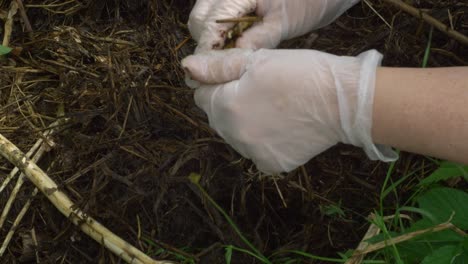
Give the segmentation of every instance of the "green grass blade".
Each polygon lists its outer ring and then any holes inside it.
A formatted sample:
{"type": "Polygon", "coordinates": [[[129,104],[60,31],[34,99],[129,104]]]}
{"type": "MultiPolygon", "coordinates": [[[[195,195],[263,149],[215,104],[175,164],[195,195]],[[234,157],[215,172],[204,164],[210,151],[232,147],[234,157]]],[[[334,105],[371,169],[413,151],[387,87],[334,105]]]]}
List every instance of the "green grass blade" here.
{"type": "MultiPolygon", "coordinates": [[[[190,181],[197,186],[197,187],[206,199],[221,213],[229,224],[244,243],[251,249],[253,253],[255,253],[257,258],[261,260],[264,263],[272,264],[271,263],[246,237],[245,237],[235,223],[221,206],[217,204],[206,191],[199,183],[199,181],[201,177],[200,175],[195,173],[191,173],[189,176],[190,181]]],[[[237,250],[239,248],[233,248],[237,250]]]]}
{"type": "MultiPolygon", "coordinates": [[[[383,194],[386,192],[386,187],[388,183],[389,182],[395,166],[396,162],[397,161],[395,161],[391,163],[388,170],[387,171],[386,177],[383,184],[380,195],[379,199],[380,211],[380,215],[384,215],[383,208],[384,208],[383,203],[383,201],[386,195],[383,194]]],[[[400,154],[400,151],[397,151],[397,154],[400,154]]],[[[390,191],[389,189],[388,193],[390,191]]]]}
{"type": "Polygon", "coordinates": [[[229,245],[232,249],[233,250],[244,253],[245,254],[249,255],[259,260],[264,263],[271,263],[270,261],[265,258],[261,256],[263,255],[258,255],[258,254],[242,248],[236,247],[232,245],[229,245]],[[267,260],[268,262],[264,261],[267,260]]]}
{"type": "Polygon", "coordinates": [[[398,186],[407,179],[417,173],[420,169],[416,170],[415,170],[407,174],[390,185],[388,188],[384,189],[384,190],[381,194],[382,199],[386,199],[384,198],[391,192],[395,190],[397,186],[398,186]]]}
{"type": "Polygon", "coordinates": [[[335,263],[343,263],[347,260],[343,259],[332,258],[317,256],[312,254],[297,250],[285,250],[281,251],[278,251],[271,255],[271,257],[282,254],[287,253],[292,253],[304,257],[315,260],[325,261],[335,263]]]}
{"type": "Polygon", "coordinates": [[[422,68],[426,68],[429,60],[431,50],[432,42],[433,32],[433,28],[432,25],[429,34],[429,38],[425,51],[422,66],[422,68]]]}
{"type": "Polygon", "coordinates": [[[416,213],[428,218],[429,219],[433,222],[437,222],[435,217],[429,212],[426,210],[420,208],[407,206],[404,206],[398,209],[399,213],[404,212],[411,212],[416,213]]]}

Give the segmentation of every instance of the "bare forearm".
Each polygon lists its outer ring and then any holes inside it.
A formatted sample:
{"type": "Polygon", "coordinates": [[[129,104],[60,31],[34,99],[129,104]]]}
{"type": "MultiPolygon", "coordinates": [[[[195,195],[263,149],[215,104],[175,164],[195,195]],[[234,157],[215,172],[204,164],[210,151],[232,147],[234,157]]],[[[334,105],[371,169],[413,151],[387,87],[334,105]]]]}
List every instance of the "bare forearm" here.
{"type": "Polygon", "coordinates": [[[373,128],[372,133],[375,143],[393,146],[402,150],[436,157],[468,164],[468,67],[454,67],[450,68],[417,69],[403,68],[379,68],[377,74],[373,116],[373,128]]]}

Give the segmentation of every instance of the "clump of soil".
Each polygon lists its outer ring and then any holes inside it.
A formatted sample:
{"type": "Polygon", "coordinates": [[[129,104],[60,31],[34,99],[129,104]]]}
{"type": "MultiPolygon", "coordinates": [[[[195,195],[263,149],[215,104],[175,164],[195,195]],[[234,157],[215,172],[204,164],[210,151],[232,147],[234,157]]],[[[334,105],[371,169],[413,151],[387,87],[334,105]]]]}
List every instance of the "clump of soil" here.
{"type": "MultiPolygon", "coordinates": [[[[184,85],[184,74],[178,65],[181,59],[193,52],[195,44],[190,38],[186,23],[193,1],[169,0],[108,0],[104,1],[74,0],[58,4],[50,0],[24,1],[33,30],[31,34],[24,33],[19,16],[15,19],[11,46],[23,48],[22,54],[0,60],[0,132],[26,152],[45,128],[57,119],[67,117],[73,120],[54,137],[56,145],[39,164],[82,209],[120,236],[154,258],[180,261],[182,256],[203,263],[222,263],[225,259],[223,245],[245,246],[226,221],[186,178],[191,172],[202,174],[201,183],[210,195],[228,212],[244,233],[266,255],[286,249],[300,250],[323,256],[336,257],[336,253],[355,248],[367,229],[366,216],[378,206],[380,190],[388,165],[369,161],[361,150],[347,146],[338,146],[324,153],[296,171],[277,177],[262,177],[249,161],[242,159],[209,128],[205,115],[193,103],[193,91],[184,85]],[[330,213],[333,206],[341,208],[343,213],[330,213]]],[[[427,44],[430,26],[386,4],[372,1],[381,18],[364,3],[356,6],[331,25],[307,36],[282,43],[282,48],[299,48],[316,49],[340,55],[356,55],[368,49],[377,49],[385,55],[384,66],[420,67],[427,44]]],[[[116,263],[119,259],[84,235],[55,209],[42,195],[37,195],[2,259],[3,263],[32,262],[39,260],[45,263],[116,263]],[[30,244],[32,233],[36,237],[32,250],[30,244]]],[[[429,66],[468,65],[468,48],[434,30],[429,66]]],[[[434,1],[418,4],[444,23],[451,23],[456,30],[468,35],[468,5],[458,1],[434,1]],[[448,8],[452,16],[450,22],[447,15],[448,8]]],[[[419,172],[399,189],[398,198],[403,199],[411,193],[411,186],[435,167],[423,157],[404,153],[395,168],[394,180],[415,169],[419,172]]],[[[30,196],[33,186],[29,183],[22,189],[11,213],[13,219],[30,196]]],[[[255,259],[235,252],[233,263],[256,263],[255,259]]],[[[5,160],[0,159],[0,177],[4,178],[13,167],[5,160]]],[[[385,201],[390,214],[396,201],[393,195],[385,201]]],[[[4,205],[11,190],[11,185],[0,197],[0,205],[4,205]]],[[[0,231],[0,237],[5,237],[12,220],[0,231]]],[[[0,10],[9,11],[9,2],[1,1],[0,10]]]]}

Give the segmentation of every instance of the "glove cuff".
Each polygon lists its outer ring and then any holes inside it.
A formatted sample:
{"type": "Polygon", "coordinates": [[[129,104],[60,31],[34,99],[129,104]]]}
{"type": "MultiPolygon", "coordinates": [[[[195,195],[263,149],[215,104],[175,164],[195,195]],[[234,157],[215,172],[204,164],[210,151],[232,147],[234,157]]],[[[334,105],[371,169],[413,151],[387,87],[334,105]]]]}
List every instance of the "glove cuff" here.
{"type": "MultiPolygon", "coordinates": [[[[390,162],[398,159],[398,155],[391,147],[375,144],[372,139],[373,107],[377,67],[380,66],[383,56],[377,50],[370,50],[359,55],[354,63],[358,64],[359,71],[351,71],[355,74],[359,72],[359,76],[350,76],[350,73],[341,75],[342,77],[337,88],[337,92],[339,101],[341,125],[344,133],[342,136],[342,142],[362,147],[371,160],[380,160],[386,162],[390,162]],[[350,91],[344,92],[339,88],[340,84],[348,89],[351,87],[354,91],[350,93],[350,91]]],[[[341,69],[346,71],[345,67],[341,69]]]]}
{"type": "Polygon", "coordinates": [[[382,145],[374,144],[372,139],[373,107],[377,67],[380,66],[383,56],[377,50],[370,50],[359,55],[358,58],[361,62],[361,66],[357,107],[354,129],[358,135],[357,137],[361,143],[364,150],[370,159],[375,160],[380,160],[386,162],[390,162],[398,159],[398,155],[391,147],[382,145]]]}

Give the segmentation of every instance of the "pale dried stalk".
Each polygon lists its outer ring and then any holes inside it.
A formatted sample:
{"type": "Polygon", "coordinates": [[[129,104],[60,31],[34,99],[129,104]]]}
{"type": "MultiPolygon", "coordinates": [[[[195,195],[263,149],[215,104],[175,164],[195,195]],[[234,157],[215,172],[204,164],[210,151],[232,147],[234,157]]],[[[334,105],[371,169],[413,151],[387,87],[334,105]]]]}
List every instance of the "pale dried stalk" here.
{"type": "Polygon", "coordinates": [[[363,260],[366,255],[367,254],[362,254],[356,253],[366,249],[369,245],[369,243],[365,241],[379,234],[381,230],[374,224],[371,224],[368,230],[361,241],[357,248],[354,252],[351,258],[350,258],[344,263],[347,264],[358,264],[362,263],[363,260]]]}
{"type": "Polygon", "coordinates": [[[253,23],[262,21],[262,18],[257,16],[243,16],[245,17],[231,18],[223,19],[219,19],[214,22],[218,23],[231,23],[248,22],[253,23]]]}
{"type": "MultiPolygon", "coordinates": [[[[401,243],[412,239],[423,234],[439,232],[445,230],[450,229],[456,232],[462,236],[468,235],[462,230],[458,228],[450,222],[454,216],[452,215],[448,221],[432,227],[412,232],[402,235],[383,241],[374,244],[370,244],[364,241],[368,239],[367,234],[363,240],[364,243],[361,242],[360,246],[355,251],[351,259],[346,262],[346,264],[354,264],[361,263],[364,256],[369,253],[374,252],[383,248],[401,243]]],[[[367,233],[372,232],[378,234],[379,231],[376,230],[376,226],[373,223],[367,233]],[[371,227],[374,230],[370,231],[371,227]]],[[[384,217],[384,220],[390,219],[395,216],[384,217]]],[[[404,218],[410,219],[406,214],[404,218]]]]}
{"type": "Polygon", "coordinates": [[[68,218],[85,233],[95,240],[100,243],[127,262],[137,264],[166,264],[171,262],[157,261],[152,259],[139,250],[123,240],[91,217],[87,216],[84,212],[79,209],[73,209],[78,207],[68,198],[66,194],[59,190],[57,184],[43,171],[12,143],[2,135],[0,133],[0,154],[7,159],[22,171],[26,176],[51,202],[60,212],[68,218]]]}
{"type": "MultiPolygon", "coordinates": [[[[29,159],[36,150],[37,150],[32,159],[35,164],[39,161],[43,154],[49,150],[51,146],[51,142],[46,142],[43,140],[49,141],[49,137],[58,130],[61,126],[69,120],[65,119],[61,119],[51,124],[49,128],[36,143],[30,150],[26,155],[29,159]],[[39,150],[36,149],[39,147],[39,150]]],[[[12,205],[19,191],[23,184],[25,179],[25,174],[21,173],[17,180],[16,184],[10,195],[10,196],[1,214],[0,219],[0,230],[3,226],[4,222],[5,222],[12,205]]],[[[15,167],[4,182],[0,188],[0,193],[3,191],[9,182],[19,170],[15,167]]]]}
{"type": "Polygon", "coordinates": [[[457,229],[453,224],[449,222],[445,222],[434,227],[429,228],[412,232],[407,234],[392,238],[392,239],[376,243],[369,246],[366,249],[357,251],[357,254],[367,254],[384,248],[389,246],[398,244],[409,240],[421,235],[428,233],[433,233],[449,229],[455,230],[457,232],[461,231],[457,229]]]}
{"type": "MultiPolygon", "coordinates": [[[[12,205],[23,184],[25,180],[25,176],[24,173],[21,173],[17,180],[16,184],[11,193],[9,198],[6,203],[4,208],[2,211],[0,218],[0,230],[5,222],[12,205]]],[[[34,156],[32,160],[33,162],[37,162],[42,154],[46,151],[46,147],[42,146],[41,147],[38,151],[38,153],[34,156]]]]}
{"type": "Polygon", "coordinates": [[[17,13],[18,9],[18,5],[16,1],[12,1],[10,5],[10,9],[7,15],[4,28],[4,36],[2,44],[3,46],[7,46],[9,45],[12,32],[13,22],[13,18],[16,13],[17,13]]]}
{"type": "Polygon", "coordinates": [[[12,225],[0,249],[0,257],[2,257],[6,250],[16,230],[30,206],[33,197],[34,198],[37,194],[39,189],[35,188],[31,196],[25,204],[18,215],[17,216],[12,225]]]}
{"type": "MultiPolygon", "coordinates": [[[[10,173],[7,177],[2,183],[2,184],[0,187],[0,192],[1,194],[9,183],[19,171],[19,170],[16,166],[10,173]]],[[[29,159],[37,150],[42,144],[43,143],[43,139],[41,137],[26,154],[26,155],[29,159]]]]}
{"type": "Polygon", "coordinates": [[[24,6],[28,7],[39,8],[43,8],[49,12],[56,14],[63,14],[68,15],[74,12],[78,11],[83,4],[78,1],[74,0],[71,0],[62,2],[58,1],[51,1],[51,3],[39,4],[36,5],[32,4],[27,4],[24,6]]]}
{"type": "MultiPolygon", "coordinates": [[[[354,252],[351,258],[350,258],[344,263],[347,264],[361,264],[366,254],[359,253],[364,250],[370,246],[371,244],[367,242],[367,240],[379,234],[380,234],[381,231],[379,227],[373,223],[372,222],[366,233],[357,248],[354,252]]],[[[393,215],[389,215],[391,216],[386,216],[382,219],[385,221],[391,220],[395,218],[397,216],[393,215]]],[[[400,214],[399,217],[403,219],[405,219],[412,220],[410,216],[404,214],[400,214]]],[[[372,212],[368,218],[372,220],[373,220],[377,217],[372,212]]]]}
{"type": "Polygon", "coordinates": [[[243,16],[245,17],[232,18],[222,19],[216,20],[216,23],[229,23],[233,26],[226,32],[225,37],[225,41],[223,49],[228,49],[235,48],[236,44],[236,40],[242,35],[244,31],[250,28],[254,23],[262,21],[262,17],[254,16],[243,16]]]}

